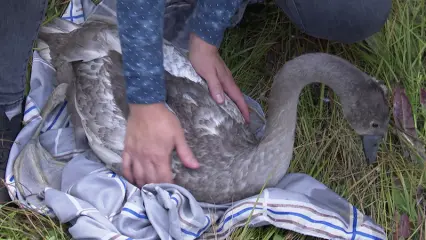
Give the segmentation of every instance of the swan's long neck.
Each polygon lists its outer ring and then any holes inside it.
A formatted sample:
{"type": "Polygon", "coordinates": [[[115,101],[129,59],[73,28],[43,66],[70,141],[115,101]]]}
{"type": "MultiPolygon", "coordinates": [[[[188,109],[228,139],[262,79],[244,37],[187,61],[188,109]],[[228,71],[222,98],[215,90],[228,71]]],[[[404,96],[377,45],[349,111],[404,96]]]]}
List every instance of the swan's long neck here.
{"type": "Polygon", "coordinates": [[[272,184],[276,184],[287,171],[292,157],[297,115],[297,109],[299,96],[303,88],[307,85],[314,82],[320,82],[332,87],[341,100],[342,104],[350,100],[352,94],[349,92],[360,82],[352,80],[355,78],[364,78],[367,76],[348,62],[334,56],[326,54],[317,53],[304,55],[286,63],[275,77],[270,94],[268,115],[265,136],[255,151],[253,158],[253,162],[259,162],[265,166],[262,173],[258,168],[256,175],[263,174],[265,175],[273,173],[275,175],[268,181],[272,184]]]}

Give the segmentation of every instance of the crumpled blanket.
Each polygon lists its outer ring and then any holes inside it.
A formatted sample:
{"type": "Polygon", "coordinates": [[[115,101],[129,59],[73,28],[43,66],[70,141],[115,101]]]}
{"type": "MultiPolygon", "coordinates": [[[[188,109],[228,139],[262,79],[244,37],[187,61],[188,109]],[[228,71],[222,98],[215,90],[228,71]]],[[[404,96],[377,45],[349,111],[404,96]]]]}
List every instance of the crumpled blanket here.
{"type": "MultiPolygon", "coordinates": [[[[148,184],[140,189],[127,182],[124,178],[107,169],[91,150],[84,136],[75,133],[66,109],[67,102],[64,101],[48,114],[42,123],[41,111],[55,87],[55,69],[35,51],[32,66],[31,89],[26,101],[24,120],[25,127],[20,132],[12,148],[7,168],[6,179],[12,199],[19,201],[22,207],[35,210],[46,215],[58,218],[61,222],[70,224],[69,232],[74,239],[139,239],[143,240],[158,239],[225,239],[238,227],[244,226],[257,227],[271,225],[303,234],[328,239],[387,239],[384,230],[371,219],[323,184],[308,175],[296,173],[287,174],[276,187],[264,189],[261,194],[233,203],[218,205],[197,202],[188,190],[173,184],[148,184]],[[56,159],[65,162],[60,172],[58,182],[39,192],[31,192],[31,182],[16,182],[12,169],[15,160],[41,123],[42,125],[39,137],[40,144],[56,159]],[[28,191],[23,194],[16,190],[18,184],[28,191]]],[[[95,7],[90,0],[72,0],[63,18],[81,23],[80,19],[95,11],[99,14],[103,12],[110,12],[116,8],[107,0],[95,7]],[[79,5],[79,11],[86,11],[80,14],[71,11],[79,5]]],[[[246,96],[249,105],[264,115],[258,103],[246,96]]],[[[254,130],[259,134],[263,134],[264,125],[254,130]]]]}

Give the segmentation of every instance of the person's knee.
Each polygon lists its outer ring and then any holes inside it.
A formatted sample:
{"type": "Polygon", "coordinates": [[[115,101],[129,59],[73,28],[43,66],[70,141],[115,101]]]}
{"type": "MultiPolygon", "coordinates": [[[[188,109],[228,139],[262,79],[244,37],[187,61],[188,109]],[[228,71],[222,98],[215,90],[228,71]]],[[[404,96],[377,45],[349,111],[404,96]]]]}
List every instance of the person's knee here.
{"type": "Polygon", "coordinates": [[[308,1],[302,0],[276,0],[277,5],[282,8],[289,18],[304,32],[309,35],[316,37],[344,43],[351,43],[360,41],[365,39],[377,32],[383,27],[390,13],[392,4],[390,0],[348,0],[344,1],[338,0],[331,0],[327,1],[313,0],[308,1]]]}

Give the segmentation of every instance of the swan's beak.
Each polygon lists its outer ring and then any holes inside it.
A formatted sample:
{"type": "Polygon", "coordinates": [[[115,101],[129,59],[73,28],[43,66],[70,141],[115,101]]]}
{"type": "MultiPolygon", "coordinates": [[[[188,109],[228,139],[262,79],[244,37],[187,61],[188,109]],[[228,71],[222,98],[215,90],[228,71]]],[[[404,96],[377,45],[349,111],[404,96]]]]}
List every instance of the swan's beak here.
{"type": "Polygon", "coordinates": [[[363,147],[365,156],[367,160],[368,164],[372,164],[376,162],[377,158],[377,155],[378,147],[380,143],[383,138],[383,136],[377,135],[363,135],[362,137],[363,143],[363,147]]]}

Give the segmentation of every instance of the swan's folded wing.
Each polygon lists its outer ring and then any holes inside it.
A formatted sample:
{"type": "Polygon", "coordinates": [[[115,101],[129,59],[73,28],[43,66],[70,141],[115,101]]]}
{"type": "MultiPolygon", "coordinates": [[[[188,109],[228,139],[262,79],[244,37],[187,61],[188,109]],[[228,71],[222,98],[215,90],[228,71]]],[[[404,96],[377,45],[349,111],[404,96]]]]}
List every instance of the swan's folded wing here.
{"type": "Polygon", "coordinates": [[[126,124],[127,108],[125,96],[125,91],[124,80],[120,70],[118,70],[119,58],[119,53],[112,51],[108,56],[91,61],[74,63],[76,75],[76,87],[75,96],[79,115],[87,132],[89,138],[93,138],[105,147],[120,155],[124,147],[124,140],[126,124]]]}
{"type": "MultiPolygon", "coordinates": [[[[253,134],[243,127],[244,123],[234,116],[241,116],[241,114],[237,114],[233,108],[237,109],[237,106],[233,107],[229,105],[218,105],[210,96],[208,89],[202,84],[197,83],[187,79],[176,77],[167,73],[165,75],[167,90],[167,103],[179,118],[184,128],[187,131],[193,131],[188,134],[191,138],[198,139],[208,135],[217,137],[218,139],[225,138],[234,131],[238,131],[238,135],[244,135],[252,141],[254,138],[253,134]]],[[[245,136],[239,136],[238,139],[241,140],[245,136]]]]}

